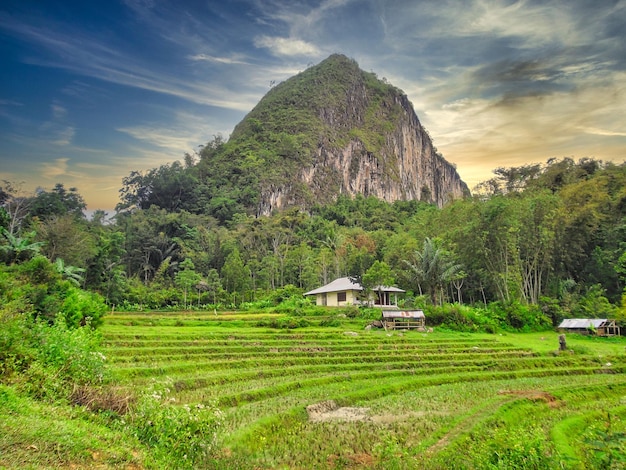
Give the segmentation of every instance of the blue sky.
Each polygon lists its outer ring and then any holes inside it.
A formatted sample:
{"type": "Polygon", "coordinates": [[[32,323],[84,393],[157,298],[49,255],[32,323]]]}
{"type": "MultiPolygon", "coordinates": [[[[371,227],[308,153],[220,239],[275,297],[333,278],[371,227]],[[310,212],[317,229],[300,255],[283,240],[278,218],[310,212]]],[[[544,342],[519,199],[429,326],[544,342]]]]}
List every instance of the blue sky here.
{"type": "Polygon", "coordinates": [[[513,1],[483,0],[337,0],[315,1],[281,0],[108,0],[103,2],[46,0],[2,0],[0,14],[0,180],[23,181],[25,192],[38,187],[51,188],[58,182],[78,189],[91,209],[114,210],[122,178],[134,170],[144,170],[183,158],[217,135],[227,138],[235,126],[271,87],[335,53],[344,54],[406,92],[420,118],[447,160],[453,163],[470,188],[492,176],[492,169],[545,161],[552,157],[594,158],[622,163],[626,158],[626,0],[513,1]]]}

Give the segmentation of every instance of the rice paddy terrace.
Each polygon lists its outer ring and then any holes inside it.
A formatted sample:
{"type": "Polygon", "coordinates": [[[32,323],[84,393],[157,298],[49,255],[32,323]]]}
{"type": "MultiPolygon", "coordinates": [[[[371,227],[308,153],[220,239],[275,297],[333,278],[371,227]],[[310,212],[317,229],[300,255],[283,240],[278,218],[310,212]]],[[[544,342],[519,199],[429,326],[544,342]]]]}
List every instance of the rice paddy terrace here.
{"type": "MultiPolygon", "coordinates": [[[[439,332],[364,330],[365,323],[341,318],[325,328],[320,318],[308,320],[309,326],[283,329],[269,327],[286,324],[280,315],[253,314],[173,313],[121,313],[107,316],[103,331],[107,348],[107,358],[121,384],[140,390],[150,390],[156,382],[170,389],[167,399],[179,406],[215,405],[224,413],[219,452],[213,464],[217,468],[546,468],[588,468],[618,462],[626,444],[626,342],[616,339],[601,341],[567,337],[571,350],[559,353],[557,334],[533,335],[486,335],[439,332]]],[[[298,318],[290,326],[298,326],[298,318]]]]}

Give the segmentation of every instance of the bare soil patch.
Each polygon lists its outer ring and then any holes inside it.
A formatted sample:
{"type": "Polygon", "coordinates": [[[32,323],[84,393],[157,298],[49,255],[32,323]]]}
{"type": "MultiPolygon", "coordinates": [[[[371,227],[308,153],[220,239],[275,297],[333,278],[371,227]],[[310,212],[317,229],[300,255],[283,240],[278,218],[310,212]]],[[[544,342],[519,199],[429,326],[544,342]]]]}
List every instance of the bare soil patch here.
{"type": "Polygon", "coordinates": [[[540,401],[547,403],[551,407],[558,407],[560,403],[558,399],[552,395],[550,393],[538,390],[502,390],[497,393],[500,395],[508,395],[527,399],[535,402],[540,401]]]}
{"type": "Polygon", "coordinates": [[[409,411],[400,415],[388,414],[370,415],[370,408],[360,407],[339,407],[334,400],[329,400],[307,406],[306,411],[311,422],[341,421],[346,422],[353,422],[357,421],[384,424],[392,423],[418,417],[429,416],[435,414],[444,414],[439,412],[427,411],[409,411]]]}
{"type": "Polygon", "coordinates": [[[306,410],[311,422],[322,422],[334,420],[339,421],[353,422],[354,421],[371,421],[371,417],[369,415],[369,408],[351,407],[339,407],[334,400],[329,400],[307,406],[306,410]]]}

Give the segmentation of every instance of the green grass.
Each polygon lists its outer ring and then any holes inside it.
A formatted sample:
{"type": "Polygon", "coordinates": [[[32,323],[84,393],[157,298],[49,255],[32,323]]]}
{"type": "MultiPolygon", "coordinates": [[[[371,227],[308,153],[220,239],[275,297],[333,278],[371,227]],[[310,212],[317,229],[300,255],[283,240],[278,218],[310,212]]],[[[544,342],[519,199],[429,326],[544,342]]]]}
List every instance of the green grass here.
{"type": "Polygon", "coordinates": [[[366,320],[338,318],[333,327],[321,327],[310,317],[311,326],[292,329],[260,327],[259,323],[276,317],[255,313],[231,313],[228,321],[211,313],[120,313],[106,316],[102,331],[107,361],[118,387],[141,398],[158,391],[159,400],[146,402],[153,424],[95,415],[75,406],[49,405],[22,398],[11,387],[0,387],[0,468],[192,468],[185,456],[184,441],[195,442],[196,464],[203,468],[313,469],[358,468],[398,469],[489,468],[596,468],[617,463],[624,448],[626,425],[626,339],[567,336],[568,351],[560,352],[557,332],[491,335],[438,331],[433,333],[364,331],[366,320]],[[367,408],[366,419],[310,421],[305,407],[332,399],[341,407],[367,408]],[[217,430],[216,441],[205,449],[197,437],[201,429],[217,430]],[[211,419],[204,428],[196,419],[211,419]],[[215,405],[220,411],[215,417],[211,411],[215,405]]]}
{"type": "Polygon", "coordinates": [[[172,400],[179,404],[214,403],[223,411],[220,448],[211,465],[217,468],[445,468],[452,466],[475,468],[502,465],[530,468],[534,465],[553,465],[572,468],[589,463],[571,449],[584,448],[585,429],[592,429],[598,420],[587,419],[576,440],[566,441],[559,429],[581,413],[581,401],[596,410],[612,410],[626,393],[625,340],[618,338],[589,338],[572,335],[567,336],[568,351],[559,352],[558,332],[490,335],[437,331],[433,333],[364,331],[366,320],[336,319],[331,327],[319,327],[319,319],[308,317],[309,327],[290,329],[260,327],[266,319],[260,314],[231,314],[232,321],[226,322],[218,314],[172,315],[121,314],[108,317],[103,330],[110,364],[124,385],[144,388],[155,381],[169,384],[172,400]],[[370,420],[310,422],[305,409],[308,405],[331,399],[343,406],[368,408],[370,420]],[[468,457],[466,448],[476,449],[468,457]]]}
{"type": "MultiPolygon", "coordinates": [[[[566,343],[568,348],[574,352],[581,351],[600,357],[626,354],[626,339],[623,337],[601,337],[587,336],[576,334],[566,334],[566,343]]],[[[502,335],[472,334],[473,337],[489,339],[495,337],[499,340],[515,346],[529,348],[538,353],[543,354],[553,353],[559,350],[559,332],[541,332],[539,333],[525,333],[521,334],[509,333],[503,333],[502,335]]]]}
{"type": "Polygon", "coordinates": [[[19,396],[13,388],[0,385],[0,468],[20,469],[29,468],[138,468],[148,461],[144,456],[145,449],[128,434],[111,429],[90,414],[79,408],[56,404],[55,405],[38,402],[19,396]]]}

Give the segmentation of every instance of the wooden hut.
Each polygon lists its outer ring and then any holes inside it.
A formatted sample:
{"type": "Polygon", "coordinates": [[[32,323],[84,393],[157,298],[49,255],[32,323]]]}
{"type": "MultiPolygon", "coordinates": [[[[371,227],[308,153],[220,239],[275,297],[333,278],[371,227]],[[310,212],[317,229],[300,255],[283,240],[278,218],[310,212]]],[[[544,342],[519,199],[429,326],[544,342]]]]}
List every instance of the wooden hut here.
{"type": "Polygon", "coordinates": [[[571,333],[576,333],[586,335],[611,336],[620,335],[620,327],[616,325],[615,320],[605,319],[564,319],[558,327],[560,331],[571,333]]]}
{"type": "Polygon", "coordinates": [[[425,328],[425,316],[422,310],[413,310],[409,311],[403,310],[382,310],[382,322],[385,329],[408,329],[425,328]]]}

